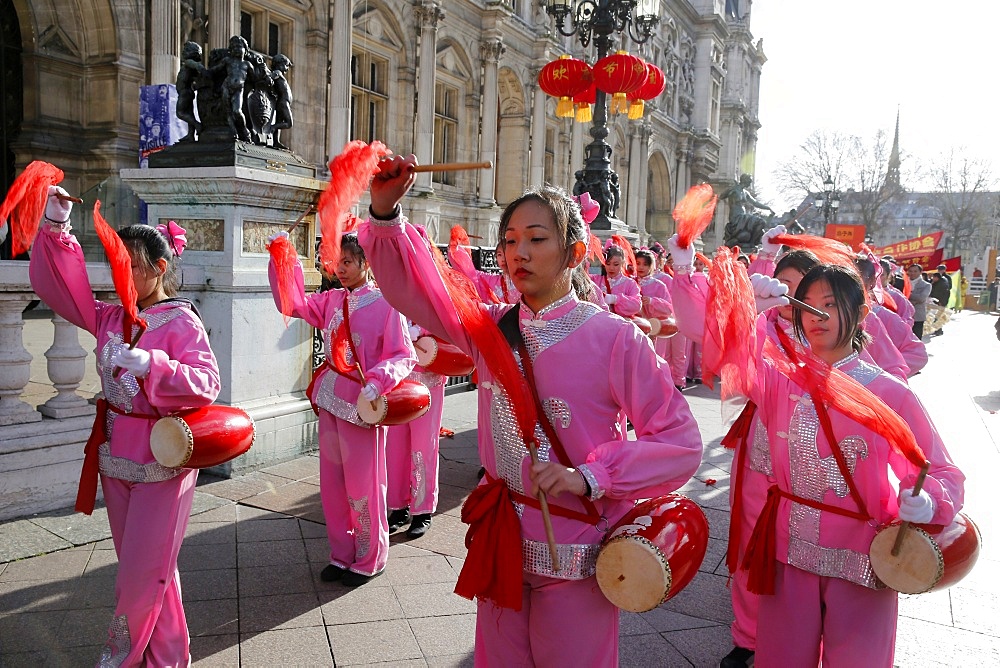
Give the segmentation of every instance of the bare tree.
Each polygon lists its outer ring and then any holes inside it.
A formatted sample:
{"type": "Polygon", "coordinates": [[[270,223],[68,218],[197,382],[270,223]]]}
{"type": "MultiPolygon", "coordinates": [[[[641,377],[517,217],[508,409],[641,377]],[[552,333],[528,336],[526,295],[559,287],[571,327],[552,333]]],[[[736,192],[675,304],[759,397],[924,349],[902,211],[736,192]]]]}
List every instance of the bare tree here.
{"type": "Polygon", "coordinates": [[[977,242],[986,234],[985,230],[992,214],[994,201],[991,190],[996,180],[988,163],[982,160],[962,155],[962,151],[953,149],[932,164],[930,170],[937,196],[941,227],[946,234],[949,256],[954,257],[961,252],[976,252],[977,242]]]}

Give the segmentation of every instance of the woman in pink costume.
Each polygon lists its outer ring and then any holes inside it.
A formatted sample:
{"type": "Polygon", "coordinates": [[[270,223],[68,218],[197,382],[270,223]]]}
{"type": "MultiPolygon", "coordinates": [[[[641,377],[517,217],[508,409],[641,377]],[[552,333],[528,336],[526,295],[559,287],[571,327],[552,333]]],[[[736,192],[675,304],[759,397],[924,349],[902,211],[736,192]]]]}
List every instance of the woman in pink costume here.
{"type": "MultiPolygon", "coordinates": [[[[423,536],[431,526],[431,518],[437,507],[438,495],[439,443],[443,412],[446,377],[417,365],[408,377],[427,386],[432,394],[430,408],[423,416],[406,423],[389,427],[386,448],[388,485],[387,496],[389,532],[394,532],[410,521],[407,535],[412,538],[423,536]]],[[[411,322],[408,327],[411,340],[416,342],[425,332],[411,322]]]]}
{"type": "MultiPolygon", "coordinates": [[[[655,254],[650,250],[643,249],[636,252],[636,270],[642,306],[640,313],[643,318],[664,320],[673,316],[673,309],[668,289],[662,282],[652,276],[652,271],[658,262],[655,254]]],[[[673,337],[660,337],[654,339],[654,348],[659,356],[664,359],[668,359],[670,342],[673,337]]]]}
{"type": "MultiPolygon", "coordinates": [[[[330,564],[320,572],[323,582],[340,581],[348,587],[360,586],[383,572],[388,558],[389,538],[387,515],[386,426],[370,426],[358,416],[357,403],[360,394],[370,401],[388,392],[411,373],[417,359],[403,317],[386,302],[370,278],[366,258],[354,234],[343,235],[342,255],[335,271],[343,288],[306,295],[301,264],[296,261],[291,286],[281,285],[273,259],[268,268],[275,305],[282,311],[282,295],[290,295],[292,304],[284,316],[299,317],[323,332],[327,360],[317,371],[309,388],[309,398],[319,414],[320,491],[330,548],[330,564]],[[344,377],[337,372],[332,359],[333,345],[343,321],[346,301],[351,336],[364,374],[363,385],[354,377],[344,377]]],[[[349,354],[348,364],[356,362],[349,354]]]]}
{"type": "MultiPolygon", "coordinates": [[[[872,570],[867,551],[878,527],[897,518],[918,523],[948,524],[963,505],[964,477],[954,464],[922,405],[905,383],[859,358],[858,351],[867,338],[859,324],[868,311],[861,281],[851,268],[819,264],[802,278],[795,297],[829,313],[829,320],[796,311],[795,331],[808,342],[811,354],[780,332],[782,352],[767,339],[765,318],[758,318],[756,375],[749,394],[768,435],[762,444],[753,443],[751,455],[766,464],[771,487],[740,567],[749,569],[749,589],[760,594],[755,665],[767,668],[774,666],[893,666],[898,594],[881,586],[872,570]],[[911,429],[931,468],[919,496],[911,494],[919,470],[880,433],[839,407],[835,396],[817,404],[791,360],[813,358],[812,367],[826,369],[825,374],[846,373],[846,383],[873,402],[884,401],[881,411],[894,410],[911,429]],[[901,484],[897,494],[887,474],[889,467],[901,484]],[[834,452],[826,433],[838,441],[834,452]],[[822,425],[828,413],[830,430],[822,425]]],[[[759,311],[784,301],[788,288],[775,279],[752,276],[759,311]]]]}
{"type": "Polygon", "coordinates": [[[857,258],[856,264],[869,295],[873,316],[879,320],[883,327],[889,340],[898,351],[906,364],[909,376],[915,375],[926,365],[928,358],[925,345],[913,334],[912,325],[907,325],[900,316],[887,308],[879,302],[880,296],[873,291],[876,285],[881,286],[881,265],[877,265],[869,258],[857,258]]]}
{"type": "Polygon", "coordinates": [[[605,276],[592,279],[603,294],[604,301],[612,312],[627,318],[631,318],[639,314],[642,306],[639,287],[634,279],[624,274],[625,252],[621,247],[612,244],[607,246],[605,250],[605,276]]]}
{"type": "Polygon", "coordinates": [[[188,666],[190,662],[188,630],[182,603],[177,558],[189,518],[198,470],[165,468],[155,461],[150,448],[150,432],[157,419],[179,410],[210,405],[220,392],[220,374],[202,322],[189,301],[175,298],[177,283],[175,261],[185,246],[184,230],[174,223],[156,228],[137,224],[117,231],[130,255],[140,314],[148,326],[133,350],[125,345],[139,330],[124,333],[125,308],[95,300],[88,278],[82,249],[70,229],[69,215],[72,204],[58,197],[66,192],[51,186],[45,215],[29,262],[32,288],[53,311],[96,337],[97,362],[104,398],[98,404],[98,417],[87,448],[77,509],[89,514],[93,509],[96,480],[87,480],[89,471],[98,470],[119,565],[115,583],[116,607],[98,666],[188,666]]]}
{"type": "Polygon", "coordinates": [[[475,358],[483,390],[479,397],[491,406],[490,441],[479,440],[487,475],[463,507],[463,519],[471,523],[467,543],[471,548],[455,591],[478,600],[476,666],[617,665],[618,611],[601,593],[593,574],[602,534],[632,507],[635,499],[655,496],[677,489],[693,474],[700,462],[701,444],[696,424],[648,340],[636,327],[579,298],[573,285],[590,290],[579,267],[586,254],[586,231],[577,206],[561,189],[547,188],[527,193],[506,208],[499,228],[508,269],[523,299],[516,305],[472,305],[487,329],[467,329],[458,318],[446,285],[414,228],[405,221],[398,203],[413,184],[414,157],[387,160],[371,187],[371,216],[358,233],[388,298],[422,326],[456,343],[475,358]],[[533,434],[538,439],[539,463],[532,465],[506,387],[486,361],[501,353],[474,344],[485,336],[500,336],[491,320],[517,342],[517,360],[533,380],[541,410],[533,434]],[[536,487],[547,494],[561,570],[554,570],[535,493],[536,487]],[[626,441],[618,418],[623,411],[635,425],[636,441],[626,441]]]}

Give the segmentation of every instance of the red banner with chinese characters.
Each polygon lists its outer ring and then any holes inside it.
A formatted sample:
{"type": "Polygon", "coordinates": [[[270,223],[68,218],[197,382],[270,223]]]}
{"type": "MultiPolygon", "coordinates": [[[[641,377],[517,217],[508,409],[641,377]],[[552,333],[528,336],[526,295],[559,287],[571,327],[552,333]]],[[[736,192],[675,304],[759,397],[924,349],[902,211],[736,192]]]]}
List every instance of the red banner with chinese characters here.
{"type": "Polygon", "coordinates": [[[837,240],[849,246],[856,252],[861,250],[861,245],[864,241],[866,232],[866,226],[862,225],[850,225],[828,224],[825,229],[825,237],[837,240]]]}
{"type": "MultiPolygon", "coordinates": [[[[939,231],[911,239],[905,240],[883,247],[873,249],[877,256],[891,255],[898,263],[908,265],[917,262],[926,268],[932,260],[932,256],[935,252],[944,233],[939,231]]],[[[938,252],[933,261],[932,267],[941,262],[942,252],[938,252]]]]}

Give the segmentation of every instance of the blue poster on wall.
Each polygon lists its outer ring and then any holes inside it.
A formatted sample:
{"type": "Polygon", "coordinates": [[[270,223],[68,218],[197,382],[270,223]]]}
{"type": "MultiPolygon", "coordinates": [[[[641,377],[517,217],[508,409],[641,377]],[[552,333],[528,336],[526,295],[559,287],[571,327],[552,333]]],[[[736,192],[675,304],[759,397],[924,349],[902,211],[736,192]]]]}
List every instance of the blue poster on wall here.
{"type": "MultiPolygon", "coordinates": [[[[148,168],[149,156],[175,143],[188,132],[188,124],[176,117],[177,92],[174,84],[159,84],[140,87],[139,122],[139,168],[148,168]]],[[[147,224],[147,211],[145,202],[139,201],[139,223],[147,224]]]]}

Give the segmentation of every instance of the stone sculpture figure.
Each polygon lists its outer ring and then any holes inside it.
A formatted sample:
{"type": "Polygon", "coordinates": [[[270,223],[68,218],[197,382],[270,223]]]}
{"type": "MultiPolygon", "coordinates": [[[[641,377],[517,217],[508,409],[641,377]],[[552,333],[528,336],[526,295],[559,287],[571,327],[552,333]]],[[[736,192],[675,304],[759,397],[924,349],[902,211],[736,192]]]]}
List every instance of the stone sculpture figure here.
{"type": "Polygon", "coordinates": [[[273,136],[273,143],[276,148],[287,149],[279,140],[279,130],[291,128],[293,124],[292,111],[292,93],[285,74],[293,64],[287,56],[279,53],[272,58],[272,70],[271,75],[273,92],[275,99],[274,107],[275,111],[274,120],[272,124],[273,136]]]}
{"type": "Polygon", "coordinates": [[[188,41],[183,45],[181,57],[181,66],[176,79],[177,98],[176,107],[176,116],[188,124],[188,134],[182,138],[178,141],[195,141],[202,129],[202,125],[195,116],[196,85],[198,78],[207,73],[207,69],[202,63],[202,47],[196,42],[188,41]]]}
{"type": "Polygon", "coordinates": [[[229,102],[228,122],[236,138],[247,142],[251,140],[243,110],[244,104],[244,88],[247,83],[251,73],[251,64],[247,57],[249,50],[249,46],[246,40],[241,36],[234,36],[230,38],[228,54],[222,65],[225,69],[225,78],[222,85],[223,99],[229,102]]]}
{"type": "Polygon", "coordinates": [[[764,230],[768,228],[775,214],[774,210],[770,207],[759,202],[754,196],[751,190],[752,177],[748,174],[742,174],[738,182],[724,191],[718,198],[726,200],[729,206],[729,219],[724,231],[724,244],[728,246],[739,246],[743,249],[749,250],[759,245],[764,230]],[[757,213],[757,208],[771,212],[766,220],[761,214],[757,213]]]}

